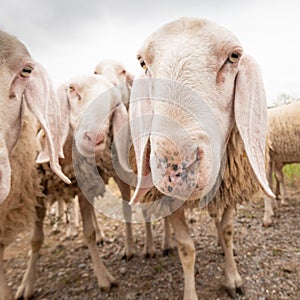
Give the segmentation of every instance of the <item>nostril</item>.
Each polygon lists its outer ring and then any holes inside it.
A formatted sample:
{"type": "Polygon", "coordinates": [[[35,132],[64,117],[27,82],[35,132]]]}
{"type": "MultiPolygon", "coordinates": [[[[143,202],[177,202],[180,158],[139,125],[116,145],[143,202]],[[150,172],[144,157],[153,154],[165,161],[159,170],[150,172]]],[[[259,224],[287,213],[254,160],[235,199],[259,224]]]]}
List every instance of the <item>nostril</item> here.
{"type": "Polygon", "coordinates": [[[91,143],[92,141],[92,137],[91,133],[87,132],[84,134],[84,139],[91,143]]]}
{"type": "Polygon", "coordinates": [[[95,145],[101,145],[99,144],[103,143],[104,139],[104,135],[102,134],[98,134],[96,138],[96,142],[95,145]]]}
{"type": "Polygon", "coordinates": [[[88,143],[94,145],[92,146],[97,146],[104,142],[104,135],[100,133],[97,135],[91,132],[87,132],[84,134],[84,138],[88,143]]]}

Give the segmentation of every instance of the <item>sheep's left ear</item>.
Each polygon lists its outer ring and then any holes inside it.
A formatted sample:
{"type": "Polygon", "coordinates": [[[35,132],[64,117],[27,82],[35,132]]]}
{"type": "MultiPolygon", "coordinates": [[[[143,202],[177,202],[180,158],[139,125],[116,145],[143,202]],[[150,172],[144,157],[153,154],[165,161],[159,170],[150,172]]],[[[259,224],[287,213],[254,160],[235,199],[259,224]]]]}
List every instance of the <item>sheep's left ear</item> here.
{"type": "Polygon", "coordinates": [[[58,158],[62,151],[62,146],[60,138],[60,106],[55,92],[44,68],[36,62],[30,61],[32,71],[28,72],[31,69],[27,68],[25,75],[23,71],[15,77],[12,83],[12,89],[18,91],[22,86],[25,87],[22,97],[24,98],[28,107],[38,120],[46,135],[48,147],[49,147],[49,159],[51,168],[65,183],[70,183],[70,181],[63,173],[59,164],[58,158]]]}
{"type": "Polygon", "coordinates": [[[134,78],[134,75],[127,71],[126,72],[126,81],[129,85],[130,86],[132,87],[133,82],[134,78]]]}
{"type": "MultiPolygon", "coordinates": [[[[60,108],[60,141],[63,148],[65,143],[68,136],[70,127],[69,122],[70,109],[69,105],[69,101],[67,93],[67,88],[66,84],[62,84],[57,90],[57,94],[59,102],[60,108]]],[[[36,160],[37,164],[45,163],[50,161],[50,156],[48,143],[44,132],[41,128],[37,136],[37,139],[40,145],[41,149],[36,160]]],[[[61,147],[59,155],[60,158],[64,158],[63,150],[61,147]]]]}
{"type": "Polygon", "coordinates": [[[266,179],[265,162],[266,133],[267,131],[267,105],[265,92],[260,68],[253,58],[252,58],[244,54],[241,59],[238,73],[236,78],[234,106],[235,119],[239,132],[244,143],[246,153],[252,168],[260,185],[268,196],[274,197],[266,179]]]}
{"type": "Polygon", "coordinates": [[[129,164],[129,157],[130,137],[129,122],[129,118],[127,110],[123,103],[120,102],[115,108],[112,118],[112,123],[114,140],[113,141],[119,163],[122,168],[122,170],[126,172],[131,174],[133,172],[129,164]]]}

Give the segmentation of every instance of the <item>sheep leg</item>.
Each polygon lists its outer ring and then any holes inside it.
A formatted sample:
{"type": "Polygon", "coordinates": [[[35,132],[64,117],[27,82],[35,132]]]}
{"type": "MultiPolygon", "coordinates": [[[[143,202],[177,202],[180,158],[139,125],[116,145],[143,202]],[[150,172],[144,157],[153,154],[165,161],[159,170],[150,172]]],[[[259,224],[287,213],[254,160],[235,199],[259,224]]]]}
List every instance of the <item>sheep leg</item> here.
{"type": "Polygon", "coordinates": [[[145,240],[144,247],[142,253],[145,258],[150,258],[155,257],[156,253],[156,251],[154,243],[152,227],[152,223],[150,222],[145,222],[145,240]]]}
{"type": "Polygon", "coordinates": [[[12,300],[13,298],[6,279],[4,271],[4,260],[3,262],[4,252],[5,247],[1,242],[0,245],[0,300],[12,300]]]}
{"type": "MultiPolygon", "coordinates": [[[[215,225],[216,229],[217,242],[218,246],[221,246],[222,250],[222,255],[225,255],[225,249],[224,251],[223,246],[221,240],[222,229],[221,226],[221,222],[218,218],[214,218],[215,225]]],[[[233,250],[233,255],[236,256],[237,256],[237,253],[234,247],[234,245],[232,246],[233,250]]]]}
{"type": "Polygon", "coordinates": [[[37,218],[34,225],[33,232],[31,238],[31,249],[29,261],[26,272],[23,277],[22,282],[17,291],[15,298],[17,299],[21,298],[25,299],[29,299],[33,295],[34,291],[34,287],[37,277],[37,264],[40,250],[42,246],[44,239],[43,225],[44,219],[46,213],[46,209],[42,200],[39,200],[39,206],[35,207],[37,218]]]}
{"type": "Polygon", "coordinates": [[[52,228],[52,232],[55,233],[59,233],[60,231],[59,226],[61,222],[64,212],[64,201],[63,199],[59,199],[54,203],[55,215],[55,222],[52,228]]]}
{"type": "Polygon", "coordinates": [[[126,222],[125,223],[125,249],[124,247],[122,258],[128,260],[129,260],[134,256],[136,252],[135,245],[133,237],[132,229],[131,216],[132,212],[131,208],[128,203],[123,201],[122,210],[123,210],[123,214],[125,217],[126,222]]]}
{"type": "Polygon", "coordinates": [[[66,220],[67,218],[66,233],[66,239],[71,239],[77,237],[78,235],[76,220],[76,213],[75,198],[70,200],[68,204],[67,215],[66,220]]]}
{"type": "MultiPolygon", "coordinates": [[[[280,204],[282,205],[286,205],[286,191],[284,181],[283,168],[283,164],[281,163],[275,163],[275,173],[276,181],[278,182],[279,186],[280,193],[281,195],[281,199],[280,204]]],[[[278,200],[278,196],[276,193],[276,197],[278,200]]]]}
{"type": "Polygon", "coordinates": [[[93,211],[93,207],[85,197],[80,193],[78,196],[83,225],[83,234],[91,256],[93,264],[94,271],[97,278],[99,287],[103,290],[109,289],[116,282],[114,278],[108,271],[104,265],[98,254],[96,240],[96,235],[92,217],[93,211]]]}
{"type": "MultiPolygon", "coordinates": [[[[272,217],[274,216],[274,212],[272,206],[272,199],[267,196],[264,196],[264,210],[263,225],[266,227],[270,226],[272,223],[272,217]]],[[[270,159],[267,165],[267,171],[266,173],[269,184],[272,189],[273,186],[272,165],[271,159],[270,159]]]]}
{"type": "Polygon", "coordinates": [[[181,263],[183,268],[184,274],[184,300],[197,300],[198,298],[196,293],[195,284],[194,272],[195,262],[195,249],[194,244],[190,236],[188,226],[185,219],[184,210],[181,207],[177,210],[168,217],[175,233],[178,245],[178,251],[181,263]]]}
{"type": "Polygon", "coordinates": [[[171,253],[172,249],[172,233],[171,231],[170,220],[168,216],[164,218],[164,232],[162,246],[163,255],[166,256],[167,256],[171,253]]]}
{"type": "Polygon", "coordinates": [[[105,237],[104,231],[102,229],[98,222],[96,215],[95,209],[93,209],[92,215],[94,227],[95,227],[96,235],[96,241],[97,245],[103,244],[105,237]]]}
{"type": "Polygon", "coordinates": [[[244,294],[244,289],[242,280],[240,275],[239,275],[233,253],[233,242],[232,244],[234,231],[233,220],[233,208],[229,207],[224,210],[221,221],[220,226],[220,240],[224,251],[225,259],[225,278],[224,285],[230,297],[236,298],[237,294],[244,294]]]}
{"type": "Polygon", "coordinates": [[[135,254],[136,252],[135,245],[133,237],[132,228],[131,215],[132,217],[132,211],[131,207],[128,203],[130,200],[130,186],[122,181],[118,176],[114,176],[113,178],[117,184],[119,189],[121,193],[121,196],[123,200],[122,207],[123,214],[125,221],[125,247],[123,251],[122,259],[126,259],[128,260],[132,258],[135,254]]]}

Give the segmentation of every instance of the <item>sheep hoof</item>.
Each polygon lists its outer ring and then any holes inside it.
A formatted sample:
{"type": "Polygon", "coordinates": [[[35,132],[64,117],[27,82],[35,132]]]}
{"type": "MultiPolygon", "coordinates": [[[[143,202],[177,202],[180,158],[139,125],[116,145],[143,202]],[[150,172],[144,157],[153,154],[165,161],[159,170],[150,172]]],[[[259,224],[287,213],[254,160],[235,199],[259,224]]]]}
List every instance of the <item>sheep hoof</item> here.
{"type": "Polygon", "coordinates": [[[243,286],[241,286],[239,287],[231,288],[225,287],[226,289],[227,294],[228,292],[229,297],[233,299],[237,299],[237,295],[239,294],[240,295],[245,295],[245,290],[243,286]]]}
{"type": "Polygon", "coordinates": [[[270,218],[264,218],[263,221],[263,226],[266,227],[270,227],[272,224],[272,219],[270,218]]]}
{"type": "Polygon", "coordinates": [[[100,289],[102,292],[106,292],[112,289],[113,288],[118,286],[118,283],[117,282],[113,282],[109,284],[109,286],[100,287],[100,289]]]}
{"type": "Polygon", "coordinates": [[[147,252],[143,253],[143,256],[145,259],[154,258],[156,257],[156,253],[155,252],[149,253],[151,252],[147,252]]]}
{"type": "Polygon", "coordinates": [[[143,251],[142,252],[143,257],[147,259],[156,257],[156,253],[155,248],[153,249],[148,249],[148,247],[144,247],[143,251]]]}
{"type": "Polygon", "coordinates": [[[167,249],[163,249],[162,255],[165,256],[170,256],[172,254],[173,250],[172,248],[165,248],[167,249]]]}
{"type": "Polygon", "coordinates": [[[135,254],[133,253],[126,253],[126,252],[125,250],[122,256],[122,260],[124,260],[128,261],[132,259],[133,258],[135,254]]]}
{"type": "Polygon", "coordinates": [[[96,242],[97,246],[102,246],[104,243],[104,239],[100,238],[101,239],[97,239],[96,242]]]}
{"type": "Polygon", "coordinates": [[[113,287],[117,287],[118,285],[117,281],[110,275],[109,275],[107,279],[106,279],[104,283],[102,282],[101,286],[99,282],[99,286],[101,290],[101,291],[106,292],[113,288],[113,287]]]}

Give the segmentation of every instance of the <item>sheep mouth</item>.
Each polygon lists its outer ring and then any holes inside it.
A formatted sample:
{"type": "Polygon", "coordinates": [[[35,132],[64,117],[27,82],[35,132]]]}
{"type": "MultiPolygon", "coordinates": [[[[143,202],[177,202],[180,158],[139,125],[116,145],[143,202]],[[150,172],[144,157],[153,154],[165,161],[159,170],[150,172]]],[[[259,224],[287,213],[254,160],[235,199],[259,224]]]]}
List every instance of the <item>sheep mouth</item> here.
{"type": "Polygon", "coordinates": [[[206,181],[204,176],[201,176],[202,172],[201,167],[203,159],[203,151],[199,149],[197,150],[190,159],[186,160],[178,164],[170,162],[166,158],[158,160],[155,168],[151,163],[152,167],[153,177],[154,184],[159,191],[166,195],[174,197],[181,200],[185,200],[199,198],[205,186],[206,181]]]}

